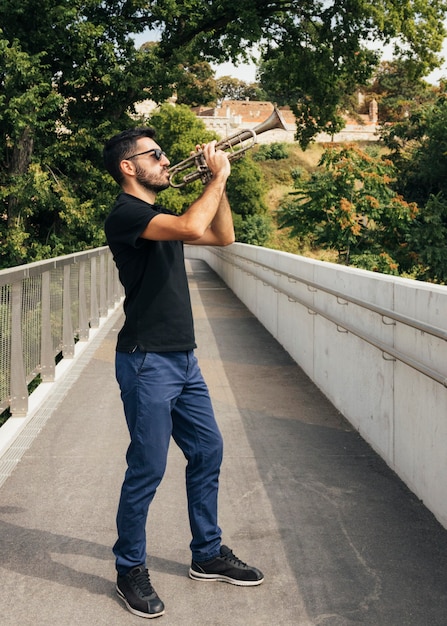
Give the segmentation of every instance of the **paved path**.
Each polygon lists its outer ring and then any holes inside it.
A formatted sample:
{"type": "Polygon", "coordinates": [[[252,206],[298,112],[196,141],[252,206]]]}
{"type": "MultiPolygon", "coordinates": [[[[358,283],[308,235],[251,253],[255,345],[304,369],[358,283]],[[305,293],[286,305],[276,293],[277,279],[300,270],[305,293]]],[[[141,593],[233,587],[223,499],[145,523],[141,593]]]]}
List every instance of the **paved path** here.
{"type": "MultiPolygon", "coordinates": [[[[188,261],[200,359],[226,443],[221,482],[220,509],[224,540],[240,557],[264,570],[266,581],[257,588],[240,588],[220,583],[198,583],[187,578],[190,539],[184,490],[184,460],[174,444],[171,448],[168,471],[153,504],[148,524],[149,565],[153,583],[166,605],[166,614],[154,622],[170,626],[346,626],[359,624],[373,626],[445,626],[447,622],[447,534],[420,503],[348,425],[282,349],[211,270],[200,261],[188,261]]],[[[122,319],[116,314],[73,371],[70,382],[49,398],[3,458],[3,467],[14,454],[21,459],[0,488],[0,625],[5,626],[117,626],[143,623],[141,618],[131,615],[114,596],[115,575],[111,547],[115,539],[115,511],[124,468],[124,456],[128,441],[113,366],[115,338],[122,319]]]]}

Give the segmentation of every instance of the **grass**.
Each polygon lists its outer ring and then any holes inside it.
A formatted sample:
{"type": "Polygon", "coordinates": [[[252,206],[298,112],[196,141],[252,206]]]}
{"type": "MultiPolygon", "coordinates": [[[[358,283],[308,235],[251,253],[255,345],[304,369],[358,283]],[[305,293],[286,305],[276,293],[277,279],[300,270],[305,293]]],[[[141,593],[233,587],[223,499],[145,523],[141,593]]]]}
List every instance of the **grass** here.
{"type": "MultiPolygon", "coordinates": [[[[289,154],[288,158],[279,160],[266,160],[257,162],[262,171],[267,187],[266,201],[274,224],[276,223],[275,214],[283,198],[293,191],[293,181],[291,173],[294,169],[301,168],[309,172],[315,170],[324,151],[324,147],[320,144],[312,144],[305,152],[296,144],[287,144],[289,154]]],[[[274,227],[271,237],[265,245],[270,248],[286,252],[308,256],[312,256],[312,251],[298,239],[290,235],[290,229],[279,229],[274,227]]]]}
{"type": "Polygon", "coordinates": [[[282,189],[289,190],[293,190],[293,183],[291,175],[291,171],[297,168],[301,168],[311,172],[316,168],[325,148],[323,144],[312,144],[305,152],[300,148],[298,144],[287,144],[289,152],[288,158],[280,160],[267,160],[258,162],[263,172],[264,177],[268,187],[272,191],[282,189]]]}

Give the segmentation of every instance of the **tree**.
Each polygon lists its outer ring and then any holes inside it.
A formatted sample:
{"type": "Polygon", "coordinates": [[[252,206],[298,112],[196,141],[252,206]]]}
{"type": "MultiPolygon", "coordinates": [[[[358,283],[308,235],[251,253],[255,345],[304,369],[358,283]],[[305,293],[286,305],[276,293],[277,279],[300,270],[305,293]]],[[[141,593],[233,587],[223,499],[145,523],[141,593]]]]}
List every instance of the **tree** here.
{"type": "Polygon", "coordinates": [[[445,284],[447,284],[447,198],[442,194],[430,196],[425,206],[421,208],[418,219],[409,234],[408,240],[414,253],[415,264],[417,269],[416,277],[422,280],[445,284]]]}
{"type": "Polygon", "coordinates": [[[230,76],[224,76],[216,80],[219,93],[219,97],[224,100],[246,100],[246,99],[258,101],[266,100],[267,96],[257,83],[252,83],[248,84],[245,82],[230,76]]]}
{"type": "Polygon", "coordinates": [[[272,225],[270,215],[262,215],[258,214],[250,215],[244,219],[240,215],[236,214],[234,217],[234,224],[236,239],[237,242],[253,245],[263,246],[269,239],[272,232],[272,225]]]}
{"type": "Polygon", "coordinates": [[[425,204],[432,195],[436,195],[440,193],[447,198],[447,93],[441,93],[435,102],[420,107],[407,118],[384,129],[381,135],[390,152],[390,157],[399,173],[397,184],[399,191],[407,198],[421,205],[425,204]]]}
{"type": "Polygon", "coordinates": [[[209,63],[203,61],[194,63],[190,65],[182,64],[183,72],[176,85],[176,102],[180,104],[186,104],[192,107],[215,104],[217,101],[219,90],[217,82],[214,78],[214,73],[209,63]]]}
{"type": "Polygon", "coordinates": [[[432,102],[436,99],[436,90],[418,75],[420,68],[410,60],[397,60],[391,61],[382,61],[376,71],[372,83],[365,91],[375,98],[379,107],[379,119],[382,124],[401,120],[407,118],[412,112],[417,110],[424,104],[432,102]]]}
{"type": "Polygon", "coordinates": [[[369,42],[393,43],[397,57],[411,60],[422,77],[439,64],[438,56],[445,33],[443,22],[446,11],[446,0],[385,0],[381,3],[361,3],[351,0],[339,0],[322,3],[311,0],[293,3],[288,0],[248,0],[236,3],[232,0],[205,3],[201,0],[190,0],[186,5],[182,2],[157,3],[152,12],[161,30],[160,54],[167,62],[175,55],[195,55],[206,60],[239,60],[250,54],[245,51],[256,43],[261,54],[260,83],[270,98],[280,104],[290,104],[298,123],[297,137],[303,146],[307,145],[319,130],[337,131],[341,124],[340,107],[349,93],[369,80],[379,60],[379,54],[368,48],[369,42]]]}
{"type": "Polygon", "coordinates": [[[1,266],[7,266],[97,245],[104,242],[101,223],[115,191],[102,167],[102,144],[105,137],[133,123],[129,115],[134,102],[147,97],[148,75],[153,76],[156,96],[162,98],[170,94],[171,88],[162,78],[163,74],[153,52],[137,51],[128,34],[138,27],[122,13],[119,2],[103,3],[94,0],[79,7],[65,2],[56,3],[44,0],[38,4],[25,0],[19,4],[6,0],[0,4],[0,21],[3,29],[0,34],[0,83],[1,87],[0,142],[2,157],[0,164],[1,207],[0,232],[1,266]]]}
{"type": "MultiPolygon", "coordinates": [[[[368,80],[377,57],[367,49],[367,39],[386,42],[397,36],[406,55],[426,71],[435,67],[444,32],[442,23],[446,0],[383,0],[382,5],[341,0],[326,3],[304,0],[298,4],[285,0],[245,0],[236,4],[233,0],[173,0],[149,3],[145,0],[81,0],[74,4],[64,0],[20,0],[3,0],[0,4],[1,103],[0,124],[0,184],[1,188],[0,237],[3,266],[41,258],[55,253],[75,251],[102,242],[102,221],[116,191],[102,167],[101,148],[106,137],[135,123],[135,103],[148,98],[162,104],[182,85],[192,87],[185,79],[185,68],[202,67],[202,63],[245,59],[252,45],[258,45],[263,59],[262,85],[268,86],[269,96],[280,104],[290,104],[298,119],[298,137],[305,146],[320,129],[330,125],[334,132],[341,123],[339,106],[354,85],[368,80]],[[156,28],[161,32],[160,41],[136,50],[132,34],[156,28]]],[[[197,89],[193,99],[189,90],[187,99],[197,101],[197,89]]]]}
{"type": "Polygon", "coordinates": [[[396,189],[410,201],[417,202],[419,209],[418,216],[407,235],[408,245],[413,254],[417,277],[426,280],[447,283],[447,248],[446,244],[447,222],[447,95],[441,92],[436,102],[423,105],[406,119],[389,127],[383,131],[383,138],[390,151],[389,157],[393,162],[397,172],[396,189]]]}
{"type": "Polygon", "coordinates": [[[320,169],[306,178],[299,171],[294,174],[296,191],[283,202],[278,213],[279,227],[291,227],[291,235],[305,237],[316,247],[333,249],[337,251],[341,262],[383,272],[397,274],[399,265],[406,262],[407,249],[406,236],[410,224],[416,216],[418,206],[406,202],[392,187],[396,173],[391,162],[364,151],[355,146],[345,146],[338,148],[327,148],[319,163],[320,169]]]}
{"type": "Polygon", "coordinates": [[[27,219],[32,210],[32,206],[38,204],[41,198],[47,199],[51,184],[49,174],[38,164],[30,168],[36,135],[44,138],[47,133],[56,133],[54,113],[61,106],[62,101],[51,85],[51,81],[39,72],[42,54],[30,55],[22,51],[16,40],[10,46],[5,39],[0,38],[0,82],[2,89],[0,96],[0,127],[3,131],[1,170],[0,202],[3,207],[0,223],[0,255],[13,265],[26,255],[29,245],[34,246],[34,238],[27,228],[27,219]],[[39,194],[34,194],[38,188],[39,194]]]}
{"type": "Polygon", "coordinates": [[[272,230],[272,225],[265,199],[267,188],[260,168],[253,160],[251,155],[248,151],[243,158],[233,163],[232,168],[232,174],[227,184],[227,192],[234,216],[235,233],[237,241],[254,245],[263,245],[268,239],[272,230]]]}

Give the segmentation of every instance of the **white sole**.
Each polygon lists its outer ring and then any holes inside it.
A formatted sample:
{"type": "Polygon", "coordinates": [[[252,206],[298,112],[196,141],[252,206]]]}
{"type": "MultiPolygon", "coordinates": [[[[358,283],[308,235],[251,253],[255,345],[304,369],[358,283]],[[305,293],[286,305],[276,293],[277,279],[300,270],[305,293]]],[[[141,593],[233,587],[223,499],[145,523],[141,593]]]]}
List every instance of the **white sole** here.
{"type": "Polygon", "coordinates": [[[231,578],[226,576],[213,574],[206,574],[197,572],[190,567],[189,573],[189,577],[194,580],[198,581],[207,582],[224,582],[238,586],[259,586],[264,581],[264,577],[260,580],[252,581],[242,581],[231,578]]]}
{"type": "Polygon", "coordinates": [[[116,585],[116,591],[119,598],[123,601],[127,608],[131,613],[140,617],[147,618],[155,618],[161,616],[165,613],[164,609],[160,612],[151,614],[145,613],[133,608],[127,601],[124,595],[116,585]]]}

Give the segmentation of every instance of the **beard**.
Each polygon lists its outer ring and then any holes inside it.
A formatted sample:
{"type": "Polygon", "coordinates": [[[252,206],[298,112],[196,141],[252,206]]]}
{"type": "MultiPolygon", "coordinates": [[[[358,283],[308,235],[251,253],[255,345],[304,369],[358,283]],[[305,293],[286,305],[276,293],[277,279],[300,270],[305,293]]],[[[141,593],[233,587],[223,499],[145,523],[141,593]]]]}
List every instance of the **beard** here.
{"type": "Polygon", "coordinates": [[[136,163],[136,177],[137,181],[141,186],[150,191],[157,193],[166,189],[170,186],[169,182],[164,176],[158,175],[152,175],[147,174],[144,169],[140,167],[136,163]]]}

